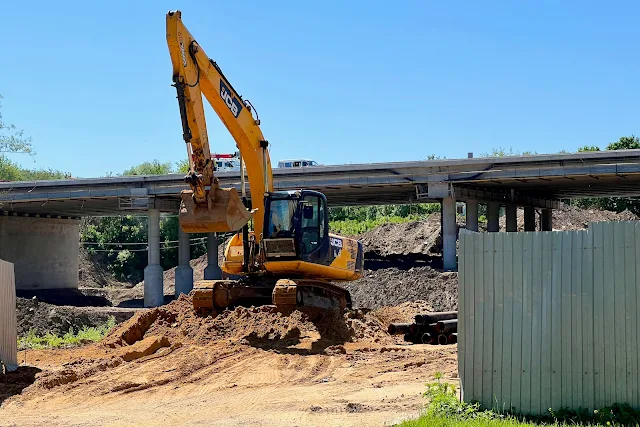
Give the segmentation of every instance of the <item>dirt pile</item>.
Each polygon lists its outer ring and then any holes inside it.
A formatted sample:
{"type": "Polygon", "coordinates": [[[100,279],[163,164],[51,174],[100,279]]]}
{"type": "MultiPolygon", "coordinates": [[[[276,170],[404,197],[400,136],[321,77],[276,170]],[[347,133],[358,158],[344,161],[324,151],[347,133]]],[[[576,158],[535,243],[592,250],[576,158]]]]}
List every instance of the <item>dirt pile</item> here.
{"type": "Polygon", "coordinates": [[[135,314],[136,310],[132,309],[109,307],[88,307],[58,306],[31,299],[17,298],[16,305],[18,336],[25,336],[31,329],[38,335],[43,335],[50,333],[57,335],[64,335],[72,327],[76,332],[84,327],[95,327],[105,324],[110,316],[114,316],[118,323],[126,320],[135,314]]]}
{"type": "Polygon", "coordinates": [[[427,255],[439,253],[441,245],[440,220],[440,213],[433,213],[423,221],[384,224],[368,232],[363,233],[359,238],[362,242],[367,257],[383,257],[416,254],[427,255]]]}
{"type": "Polygon", "coordinates": [[[149,336],[165,337],[171,342],[179,342],[195,344],[204,346],[222,340],[230,340],[246,342],[253,344],[271,342],[280,346],[302,345],[305,349],[307,344],[318,343],[327,346],[354,340],[370,339],[379,341],[388,337],[385,325],[368,311],[352,310],[343,314],[337,311],[328,311],[311,308],[302,308],[289,314],[278,311],[274,306],[238,307],[233,310],[226,310],[215,316],[199,316],[193,311],[191,297],[182,294],[178,299],[167,305],[138,313],[109,334],[100,345],[114,348],[131,345],[149,336]]]}
{"type": "Polygon", "coordinates": [[[393,306],[412,301],[424,301],[436,311],[447,311],[457,309],[458,277],[456,272],[443,272],[427,266],[421,266],[403,270],[395,267],[375,270],[366,270],[363,278],[356,281],[339,284],[348,290],[351,294],[354,307],[379,308],[385,306],[393,306]]]}
{"type": "Polygon", "coordinates": [[[87,250],[81,247],[79,251],[79,288],[103,288],[107,287],[116,288],[130,288],[134,286],[134,283],[118,281],[109,270],[103,258],[98,255],[93,256],[88,253],[87,250]]]}

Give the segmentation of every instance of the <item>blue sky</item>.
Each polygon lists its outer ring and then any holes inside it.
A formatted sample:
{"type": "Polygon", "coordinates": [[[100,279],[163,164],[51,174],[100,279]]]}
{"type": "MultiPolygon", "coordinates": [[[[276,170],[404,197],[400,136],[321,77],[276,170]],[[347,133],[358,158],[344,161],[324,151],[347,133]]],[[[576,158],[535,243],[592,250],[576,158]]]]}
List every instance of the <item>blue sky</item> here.
{"type": "MultiPolygon", "coordinates": [[[[271,144],[271,158],[308,157],[329,164],[419,160],[431,154],[455,158],[501,146],[544,153],[573,150],[584,144],[603,146],[621,136],[638,132],[640,88],[637,82],[640,2],[552,1],[486,1],[482,2],[388,1],[259,2],[135,1],[84,2],[4,2],[0,39],[4,48],[0,61],[0,89],[3,117],[32,136],[37,153],[35,160],[15,154],[11,158],[28,167],[56,168],[84,178],[118,172],[146,160],[176,161],[186,157],[165,35],[165,12],[180,8],[185,24],[243,97],[248,98],[260,113],[262,131],[271,144]]],[[[236,150],[232,139],[211,109],[206,110],[212,151],[227,152],[236,150]]]]}

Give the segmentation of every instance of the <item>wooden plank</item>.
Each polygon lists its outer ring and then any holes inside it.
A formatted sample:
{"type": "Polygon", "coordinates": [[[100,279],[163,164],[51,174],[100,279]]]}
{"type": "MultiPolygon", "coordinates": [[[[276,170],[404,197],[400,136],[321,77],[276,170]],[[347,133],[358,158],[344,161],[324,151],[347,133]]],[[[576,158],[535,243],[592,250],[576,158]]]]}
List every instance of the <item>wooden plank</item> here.
{"type": "Polygon", "coordinates": [[[557,232],[552,235],[553,267],[552,287],[551,322],[552,328],[554,332],[551,339],[551,365],[552,375],[551,382],[552,386],[551,403],[550,407],[555,410],[562,408],[562,385],[561,378],[562,366],[561,351],[562,347],[561,340],[561,326],[562,322],[561,299],[562,269],[562,235],[557,232]]]}
{"type": "Polygon", "coordinates": [[[504,247],[507,233],[495,233],[494,245],[493,286],[494,295],[493,326],[492,324],[493,336],[493,353],[492,398],[492,403],[496,409],[501,410],[506,407],[502,399],[502,357],[503,349],[502,332],[504,305],[504,258],[505,254],[504,247]]]}
{"type": "Polygon", "coordinates": [[[551,346],[553,333],[555,333],[552,327],[552,293],[553,271],[553,233],[546,233],[542,235],[542,272],[541,331],[542,336],[541,345],[541,401],[542,409],[546,411],[551,405],[551,399],[552,391],[551,387],[552,377],[551,365],[552,355],[551,346]]]}
{"type": "Polygon", "coordinates": [[[562,232],[562,271],[561,294],[561,318],[562,323],[560,328],[561,334],[561,356],[562,360],[561,365],[561,375],[562,407],[572,407],[572,393],[571,368],[573,356],[571,346],[571,280],[572,276],[571,251],[571,232],[562,232]]]}
{"type": "Polygon", "coordinates": [[[614,236],[612,228],[609,223],[602,223],[604,231],[604,321],[605,365],[604,363],[606,384],[605,395],[606,404],[610,405],[616,402],[616,371],[615,330],[615,289],[614,282],[615,278],[614,265],[614,236]]]}
{"type": "Polygon", "coordinates": [[[492,378],[494,361],[493,358],[493,339],[494,335],[493,331],[494,323],[493,318],[495,310],[494,295],[494,271],[495,243],[496,233],[488,233],[485,235],[484,268],[484,316],[483,333],[484,337],[483,342],[483,374],[482,405],[486,408],[492,408],[494,400],[493,397],[493,383],[492,378]]]}
{"type": "Polygon", "coordinates": [[[519,254],[514,254],[514,248],[515,234],[506,233],[507,237],[504,242],[504,272],[503,276],[504,282],[504,306],[502,330],[502,384],[501,388],[502,396],[502,400],[505,404],[505,410],[510,409],[512,404],[511,394],[512,368],[512,353],[514,340],[513,333],[513,309],[514,303],[513,286],[513,263],[514,257],[522,256],[519,254]]]}
{"type": "Polygon", "coordinates": [[[593,280],[594,276],[593,257],[593,232],[589,229],[583,236],[583,257],[582,280],[582,318],[583,346],[584,350],[583,361],[583,369],[584,375],[583,382],[584,398],[582,406],[592,412],[595,408],[594,399],[595,386],[593,373],[594,367],[594,301],[593,280]]]}
{"type": "Polygon", "coordinates": [[[625,281],[625,240],[623,224],[611,222],[606,225],[611,229],[614,239],[613,263],[614,267],[614,296],[615,326],[611,333],[614,337],[615,365],[615,370],[616,402],[627,402],[627,377],[626,346],[625,341],[627,338],[626,334],[625,281]]]}
{"type": "Polygon", "coordinates": [[[527,234],[524,239],[523,274],[523,316],[522,339],[522,378],[521,391],[522,411],[526,414],[531,413],[531,405],[532,401],[531,394],[532,347],[532,282],[533,274],[532,270],[533,260],[533,234],[527,234]]]}
{"type": "Polygon", "coordinates": [[[636,266],[635,235],[636,221],[632,222],[624,222],[620,224],[620,228],[624,228],[623,232],[625,240],[624,256],[625,274],[625,332],[627,384],[627,401],[630,405],[634,405],[637,400],[638,388],[637,353],[636,330],[635,331],[636,324],[637,310],[635,305],[636,297],[636,266]]]}
{"type": "Polygon", "coordinates": [[[474,374],[473,393],[470,400],[481,402],[483,386],[483,353],[484,331],[484,271],[485,247],[486,233],[480,233],[477,237],[475,255],[475,278],[474,282],[475,286],[475,299],[474,310],[475,314],[473,346],[473,369],[474,374]]]}
{"type": "Polygon", "coordinates": [[[573,355],[571,365],[572,387],[572,408],[584,407],[582,398],[583,392],[582,366],[584,350],[582,336],[582,305],[581,301],[582,289],[582,274],[583,236],[587,233],[583,231],[575,231],[571,233],[572,243],[572,249],[571,253],[572,257],[571,304],[571,354],[573,355]]]}
{"type": "Polygon", "coordinates": [[[525,233],[517,233],[514,238],[513,275],[513,314],[512,357],[511,398],[511,407],[514,412],[522,412],[522,407],[521,393],[523,368],[522,365],[522,347],[523,325],[523,285],[524,243],[525,233]]]}
{"type": "Polygon", "coordinates": [[[593,231],[593,302],[594,306],[593,313],[593,324],[594,336],[593,340],[594,374],[594,404],[595,408],[601,408],[607,405],[607,398],[606,393],[607,383],[605,365],[605,331],[604,327],[605,323],[605,308],[604,255],[604,229],[602,223],[594,223],[590,225],[593,231]]]}
{"type": "Polygon", "coordinates": [[[532,321],[532,342],[531,365],[531,413],[535,414],[539,414],[548,409],[541,406],[541,376],[542,322],[542,238],[543,233],[534,233],[531,235],[532,241],[532,279],[531,283],[532,297],[531,301],[532,307],[531,311],[532,321]]]}

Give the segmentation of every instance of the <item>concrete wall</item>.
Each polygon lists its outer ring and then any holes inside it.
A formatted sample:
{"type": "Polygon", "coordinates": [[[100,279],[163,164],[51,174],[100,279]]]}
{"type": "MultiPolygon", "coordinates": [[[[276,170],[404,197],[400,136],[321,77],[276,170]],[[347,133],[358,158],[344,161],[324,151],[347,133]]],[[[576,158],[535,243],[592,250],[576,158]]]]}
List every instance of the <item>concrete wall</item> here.
{"type": "Polygon", "coordinates": [[[512,410],[524,414],[544,414],[550,408],[586,408],[591,411],[616,403],[627,403],[640,410],[640,317],[637,308],[640,304],[640,269],[636,267],[640,249],[640,221],[618,222],[590,223],[587,230],[559,232],[477,233],[461,230],[460,239],[458,346],[458,364],[464,400],[480,402],[484,407],[512,410]]]}
{"type": "Polygon", "coordinates": [[[78,284],[79,226],[79,220],[62,219],[32,218],[2,216],[0,220],[0,258],[14,264],[16,289],[77,288],[78,284]]]}

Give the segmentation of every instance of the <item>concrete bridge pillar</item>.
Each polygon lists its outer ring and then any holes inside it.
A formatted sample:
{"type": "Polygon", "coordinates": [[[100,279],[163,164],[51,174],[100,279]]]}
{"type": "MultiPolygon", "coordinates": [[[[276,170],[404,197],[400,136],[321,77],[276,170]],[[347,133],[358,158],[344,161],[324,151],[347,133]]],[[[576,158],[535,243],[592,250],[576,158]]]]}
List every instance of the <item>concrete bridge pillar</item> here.
{"type": "Polygon", "coordinates": [[[164,302],[163,279],[163,270],[160,264],[160,213],[158,209],[149,209],[148,214],[148,264],[144,271],[144,307],[154,307],[162,305],[164,302]]]}
{"type": "Polygon", "coordinates": [[[527,231],[535,231],[536,229],[535,212],[535,208],[533,207],[525,207],[524,210],[524,230],[527,231]]]}
{"type": "Polygon", "coordinates": [[[552,210],[550,209],[542,209],[541,224],[541,231],[552,231],[552,210]]]}
{"type": "Polygon", "coordinates": [[[506,232],[517,232],[517,206],[511,204],[506,206],[506,232]]]}
{"type": "Polygon", "coordinates": [[[78,288],[79,229],[79,219],[70,219],[6,216],[0,215],[0,259],[14,264],[16,290],[35,289],[78,288]]]}
{"type": "Polygon", "coordinates": [[[498,202],[487,202],[487,232],[499,232],[499,214],[500,206],[498,202]]]}
{"type": "Polygon", "coordinates": [[[190,245],[189,234],[184,232],[179,226],[178,251],[179,265],[177,266],[175,274],[175,297],[178,298],[181,293],[188,294],[193,288],[193,270],[190,264],[190,245]]]}
{"type": "Polygon", "coordinates": [[[222,272],[219,266],[218,257],[218,244],[217,233],[208,233],[207,238],[207,266],[204,271],[204,280],[218,280],[222,278],[222,272]]]}
{"type": "Polygon", "coordinates": [[[456,254],[457,246],[457,235],[456,212],[456,203],[454,197],[445,197],[442,201],[442,223],[443,245],[443,268],[447,270],[457,269],[457,258],[456,254]]]}
{"type": "Polygon", "coordinates": [[[466,227],[468,230],[478,232],[478,204],[477,200],[466,200],[466,227]]]}

